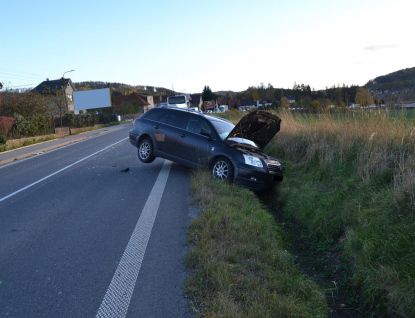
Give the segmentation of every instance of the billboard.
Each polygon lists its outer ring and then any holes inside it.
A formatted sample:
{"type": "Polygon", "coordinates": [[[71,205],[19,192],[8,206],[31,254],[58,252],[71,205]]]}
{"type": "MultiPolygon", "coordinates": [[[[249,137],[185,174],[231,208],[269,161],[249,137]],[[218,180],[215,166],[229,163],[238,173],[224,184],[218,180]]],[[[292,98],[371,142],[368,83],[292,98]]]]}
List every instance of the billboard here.
{"type": "Polygon", "coordinates": [[[74,104],[75,111],[100,108],[111,107],[110,88],[105,88],[103,89],[99,89],[83,91],[77,91],[73,92],[74,104]]]}
{"type": "Polygon", "coordinates": [[[204,106],[205,110],[212,109],[216,108],[215,107],[215,101],[213,100],[209,101],[204,101],[204,106]]]}

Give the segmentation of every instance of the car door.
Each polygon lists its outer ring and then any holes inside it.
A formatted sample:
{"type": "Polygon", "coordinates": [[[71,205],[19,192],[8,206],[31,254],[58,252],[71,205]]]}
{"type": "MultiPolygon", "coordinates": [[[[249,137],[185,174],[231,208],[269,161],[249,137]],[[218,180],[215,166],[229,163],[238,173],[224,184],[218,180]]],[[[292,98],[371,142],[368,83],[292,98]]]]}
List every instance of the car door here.
{"type": "Polygon", "coordinates": [[[201,134],[201,129],[204,129],[208,131],[212,134],[213,130],[210,124],[203,117],[191,114],[189,114],[189,118],[184,129],[180,139],[177,143],[177,149],[176,156],[180,157],[187,165],[196,166],[206,166],[208,161],[210,150],[210,144],[212,143],[212,139],[207,136],[201,134]]]}
{"type": "Polygon", "coordinates": [[[155,130],[155,136],[157,141],[158,149],[161,152],[165,155],[170,159],[175,159],[171,157],[176,156],[177,149],[177,145],[181,138],[181,134],[183,133],[183,129],[187,121],[188,116],[187,112],[178,110],[167,110],[163,117],[159,119],[159,124],[155,130]]]}

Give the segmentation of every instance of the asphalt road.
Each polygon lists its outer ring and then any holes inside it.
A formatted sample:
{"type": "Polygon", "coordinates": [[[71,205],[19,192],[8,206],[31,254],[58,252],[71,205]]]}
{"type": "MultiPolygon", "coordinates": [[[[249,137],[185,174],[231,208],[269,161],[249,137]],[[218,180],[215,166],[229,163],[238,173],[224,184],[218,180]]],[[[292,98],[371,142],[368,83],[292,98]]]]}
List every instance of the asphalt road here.
{"type": "Polygon", "coordinates": [[[137,157],[137,151],[127,140],[129,124],[101,135],[96,133],[81,141],[53,150],[37,155],[11,162],[0,166],[0,317],[192,317],[192,312],[183,290],[183,284],[187,275],[183,258],[186,252],[186,228],[194,215],[189,194],[189,170],[179,165],[157,158],[152,164],[142,164],[137,157]]]}

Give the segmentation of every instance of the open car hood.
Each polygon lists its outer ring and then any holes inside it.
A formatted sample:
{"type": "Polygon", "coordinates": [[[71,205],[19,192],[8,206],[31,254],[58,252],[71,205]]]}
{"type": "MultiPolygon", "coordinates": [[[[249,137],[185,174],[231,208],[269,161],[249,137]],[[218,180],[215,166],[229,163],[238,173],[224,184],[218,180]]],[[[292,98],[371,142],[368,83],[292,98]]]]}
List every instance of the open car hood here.
{"type": "Polygon", "coordinates": [[[269,112],[257,110],[255,110],[242,118],[236,125],[226,138],[226,139],[233,138],[243,138],[248,139],[254,142],[262,151],[280,129],[281,119],[277,116],[269,112]]]}

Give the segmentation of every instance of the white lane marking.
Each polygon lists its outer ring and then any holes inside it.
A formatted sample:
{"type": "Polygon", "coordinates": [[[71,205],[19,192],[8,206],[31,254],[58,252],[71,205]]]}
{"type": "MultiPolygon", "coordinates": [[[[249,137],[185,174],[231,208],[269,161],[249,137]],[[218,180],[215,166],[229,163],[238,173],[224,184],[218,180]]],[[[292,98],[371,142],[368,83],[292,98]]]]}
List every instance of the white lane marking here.
{"type": "Polygon", "coordinates": [[[130,137],[127,137],[111,145],[96,152],[65,167],[43,178],[39,180],[8,195],[0,199],[0,203],[1,202],[25,190],[49,178],[73,166],[89,158],[94,156],[99,153],[108,149],[124,141],[130,137]]]}
{"type": "Polygon", "coordinates": [[[149,196],[138,221],[116,270],[96,316],[98,318],[120,318],[126,316],[129,305],[140,269],[153,226],[168,177],[171,166],[171,162],[166,160],[161,170],[149,196]]]}

